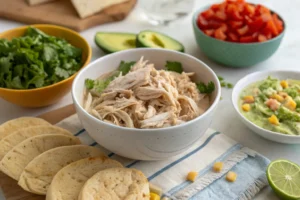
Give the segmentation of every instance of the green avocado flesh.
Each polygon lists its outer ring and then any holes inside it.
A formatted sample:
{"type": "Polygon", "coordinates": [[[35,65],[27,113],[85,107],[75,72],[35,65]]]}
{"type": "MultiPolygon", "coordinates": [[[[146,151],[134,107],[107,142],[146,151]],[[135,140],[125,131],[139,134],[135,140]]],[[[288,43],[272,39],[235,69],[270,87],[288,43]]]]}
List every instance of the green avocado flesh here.
{"type": "Polygon", "coordinates": [[[98,32],[95,37],[95,41],[98,47],[104,51],[106,53],[112,53],[123,50],[129,49],[136,48],[136,34],[128,33],[107,32],[106,32],[98,32]]]}
{"type": "Polygon", "coordinates": [[[162,48],[184,52],[184,47],[181,43],[174,39],[164,34],[158,32],[150,31],[141,31],[137,36],[136,43],[137,47],[143,47],[158,48],[162,48]]]}

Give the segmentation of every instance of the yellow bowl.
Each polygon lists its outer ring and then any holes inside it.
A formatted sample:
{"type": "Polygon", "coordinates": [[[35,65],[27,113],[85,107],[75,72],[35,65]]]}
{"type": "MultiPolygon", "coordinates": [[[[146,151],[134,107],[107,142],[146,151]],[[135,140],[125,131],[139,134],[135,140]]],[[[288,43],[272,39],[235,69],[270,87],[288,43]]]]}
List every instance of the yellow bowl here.
{"type": "MultiPolygon", "coordinates": [[[[22,90],[16,89],[12,89],[0,88],[0,97],[12,103],[25,107],[40,107],[47,106],[53,104],[57,102],[65,95],[70,91],[72,84],[73,80],[77,73],[68,78],[57,83],[47,86],[41,88],[22,90]]],[[[90,61],[91,57],[91,48],[86,40],[78,33],[74,31],[67,28],[62,27],[53,25],[41,24],[35,25],[30,25],[39,29],[47,34],[58,37],[63,38],[73,45],[77,47],[82,49],[82,56],[83,64],[81,68],[85,67],[90,61]]],[[[0,34],[0,38],[5,38],[9,40],[14,39],[12,38],[23,36],[28,27],[29,26],[23,26],[17,28],[6,31],[0,34]]]]}

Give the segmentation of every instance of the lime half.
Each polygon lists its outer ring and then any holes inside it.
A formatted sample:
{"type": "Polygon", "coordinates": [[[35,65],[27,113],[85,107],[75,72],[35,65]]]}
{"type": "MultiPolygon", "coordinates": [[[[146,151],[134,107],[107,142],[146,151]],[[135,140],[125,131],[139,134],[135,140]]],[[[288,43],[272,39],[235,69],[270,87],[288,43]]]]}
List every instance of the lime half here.
{"type": "Polygon", "coordinates": [[[300,200],[300,166],[294,163],[287,160],[276,160],[272,162],[268,165],[267,172],[267,177],[270,185],[276,194],[283,199],[290,200],[300,200]]]}

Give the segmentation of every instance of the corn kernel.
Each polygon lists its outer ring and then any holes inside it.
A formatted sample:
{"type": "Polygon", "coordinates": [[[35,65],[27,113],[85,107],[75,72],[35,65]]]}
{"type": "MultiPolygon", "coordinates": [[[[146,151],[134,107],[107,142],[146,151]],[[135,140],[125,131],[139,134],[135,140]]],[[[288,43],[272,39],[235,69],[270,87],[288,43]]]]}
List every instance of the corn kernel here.
{"type": "Polygon", "coordinates": [[[151,191],[150,196],[150,200],[160,200],[160,196],[155,193],[152,193],[151,191]]]}
{"type": "Polygon", "coordinates": [[[247,112],[250,111],[251,107],[250,108],[250,104],[243,104],[242,107],[243,110],[247,112]]]}
{"type": "Polygon", "coordinates": [[[156,195],[162,196],[162,189],[161,188],[157,186],[152,184],[151,182],[149,185],[150,192],[153,193],[158,194],[156,195]]]}
{"type": "Polygon", "coordinates": [[[297,103],[292,99],[293,98],[289,96],[287,97],[286,97],[285,101],[284,106],[291,110],[295,110],[297,106],[297,103]]]}
{"type": "Polygon", "coordinates": [[[220,172],[223,168],[223,162],[216,162],[213,167],[213,170],[216,172],[220,172]]]}
{"type": "Polygon", "coordinates": [[[288,82],[286,80],[282,80],[280,83],[281,85],[284,89],[288,87],[288,82]]]}
{"type": "Polygon", "coordinates": [[[268,117],[268,121],[272,124],[275,125],[279,125],[279,121],[277,117],[274,115],[272,115],[269,119],[268,117]]]}
{"type": "Polygon", "coordinates": [[[192,171],[190,172],[189,172],[187,176],[187,180],[190,181],[194,182],[196,179],[198,175],[198,172],[192,171]]]}
{"type": "Polygon", "coordinates": [[[270,97],[274,99],[275,99],[279,102],[283,102],[284,100],[285,99],[281,96],[277,94],[274,94],[270,97]]]}
{"type": "Polygon", "coordinates": [[[237,178],[237,174],[235,172],[229,171],[226,176],[226,180],[230,182],[234,182],[237,178]]]}
{"type": "Polygon", "coordinates": [[[255,101],[254,97],[250,95],[249,96],[245,96],[243,99],[245,103],[254,103],[255,101]]]}

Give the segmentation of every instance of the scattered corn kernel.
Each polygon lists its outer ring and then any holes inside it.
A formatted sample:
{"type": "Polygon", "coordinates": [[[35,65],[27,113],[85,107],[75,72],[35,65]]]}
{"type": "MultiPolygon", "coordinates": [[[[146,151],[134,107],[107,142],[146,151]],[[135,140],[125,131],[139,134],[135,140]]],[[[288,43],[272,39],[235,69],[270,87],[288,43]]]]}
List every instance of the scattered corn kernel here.
{"type": "Polygon", "coordinates": [[[152,184],[151,182],[149,187],[150,189],[151,194],[152,193],[154,193],[160,196],[162,196],[162,189],[161,188],[157,186],[152,184]]]}
{"type": "Polygon", "coordinates": [[[192,171],[190,172],[189,172],[187,176],[187,180],[190,181],[194,182],[196,179],[198,175],[198,172],[192,171]]]}
{"type": "Polygon", "coordinates": [[[277,117],[274,115],[272,115],[269,119],[268,117],[268,121],[272,124],[275,125],[279,125],[279,121],[277,117]]]}
{"type": "Polygon", "coordinates": [[[235,172],[229,171],[226,176],[226,180],[230,182],[234,182],[237,178],[237,174],[235,172]]]}
{"type": "Polygon", "coordinates": [[[270,97],[274,99],[275,99],[280,102],[283,102],[284,100],[285,99],[281,96],[277,94],[274,94],[270,97]]]}
{"type": "Polygon", "coordinates": [[[280,91],[280,92],[277,93],[284,98],[285,98],[289,95],[285,92],[280,91]]]}
{"type": "Polygon", "coordinates": [[[243,99],[245,103],[254,103],[255,101],[254,97],[250,95],[249,96],[245,96],[243,99]]]}
{"type": "Polygon", "coordinates": [[[223,162],[216,162],[213,167],[213,170],[216,172],[220,172],[223,168],[223,162]]]}
{"type": "Polygon", "coordinates": [[[243,110],[247,112],[250,111],[251,107],[250,104],[243,104],[242,107],[243,110]]]}
{"type": "Polygon", "coordinates": [[[152,193],[151,191],[150,196],[150,200],[160,200],[160,196],[155,193],[152,193]]]}
{"type": "Polygon", "coordinates": [[[282,80],[280,83],[283,88],[288,88],[288,82],[286,80],[282,80]]]}
{"type": "Polygon", "coordinates": [[[284,106],[291,110],[295,110],[297,106],[297,103],[292,99],[293,98],[289,96],[287,97],[286,97],[285,101],[284,106]]]}

